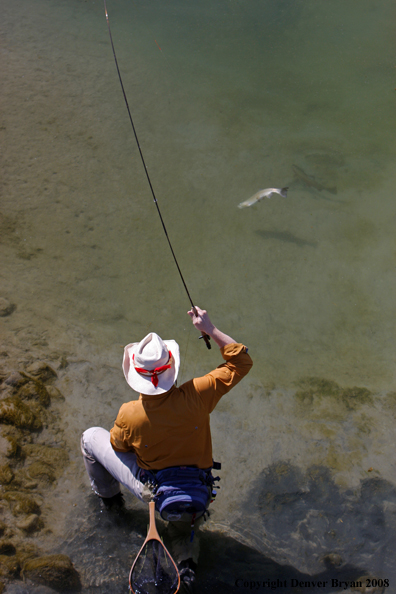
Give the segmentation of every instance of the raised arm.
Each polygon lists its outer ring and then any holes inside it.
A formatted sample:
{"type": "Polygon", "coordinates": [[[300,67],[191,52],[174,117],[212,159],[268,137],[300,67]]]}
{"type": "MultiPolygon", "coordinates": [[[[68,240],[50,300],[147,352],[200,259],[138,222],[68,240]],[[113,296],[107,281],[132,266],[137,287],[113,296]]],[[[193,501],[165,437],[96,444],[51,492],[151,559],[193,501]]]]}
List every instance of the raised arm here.
{"type": "Polygon", "coordinates": [[[196,311],[198,315],[196,316],[193,310],[187,312],[191,319],[194,325],[199,331],[207,334],[215,341],[217,345],[221,348],[229,344],[236,343],[234,339],[220,331],[218,328],[216,328],[210,320],[206,310],[203,310],[197,306],[195,306],[196,311]]]}

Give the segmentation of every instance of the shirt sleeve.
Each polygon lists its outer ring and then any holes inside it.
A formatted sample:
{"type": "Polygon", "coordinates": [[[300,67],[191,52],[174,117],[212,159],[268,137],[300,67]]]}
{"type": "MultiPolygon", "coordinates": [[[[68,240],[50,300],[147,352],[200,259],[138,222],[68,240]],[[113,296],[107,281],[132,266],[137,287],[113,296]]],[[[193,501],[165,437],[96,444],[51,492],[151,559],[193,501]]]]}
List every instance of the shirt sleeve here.
{"type": "Polygon", "coordinates": [[[129,444],[130,436],[130,432],[124,422],[123,417],[123,406],[121,406],[113,427],[110,431],[110,441],[112,446],[115,451],[120,452],[134,451],[133,446],[129,444]]]}
{"type": "Polygon", "coordinates": [[[246,347],[242,344],[236,343],[232,343],[221,348],[221,353],[226,363],[224,363],[211,372],[202,377],[193,379],[195,389],[201,397],[208,408],[208,413],[212,412],[219,400],[224,395],[242,380],[249,372],[253,364],[251,357],[248,355],[246,347]]]}

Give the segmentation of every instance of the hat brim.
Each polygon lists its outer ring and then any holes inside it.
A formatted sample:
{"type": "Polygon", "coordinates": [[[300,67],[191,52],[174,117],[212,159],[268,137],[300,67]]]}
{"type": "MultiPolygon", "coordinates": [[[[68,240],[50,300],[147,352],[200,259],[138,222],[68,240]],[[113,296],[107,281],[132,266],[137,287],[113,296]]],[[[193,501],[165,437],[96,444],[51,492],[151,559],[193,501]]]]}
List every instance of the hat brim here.
{"type": "Polygon", "coordinates": [[[133,362],[133,356],[136,352],[140,343],[131,343],[125,346],[122,366],[125,378],[129,386],[137,392],[146,395],[153,395],[165,393],[173,386],[177,378],[180,366],[180,351],[178,343],[173,340],[163,340],[168,349],[172,353],[171,368],[166,370],[158,375],[158,383],[157,387],[154,386],[150,377],[139,374],[135,369],[133,362]]]}

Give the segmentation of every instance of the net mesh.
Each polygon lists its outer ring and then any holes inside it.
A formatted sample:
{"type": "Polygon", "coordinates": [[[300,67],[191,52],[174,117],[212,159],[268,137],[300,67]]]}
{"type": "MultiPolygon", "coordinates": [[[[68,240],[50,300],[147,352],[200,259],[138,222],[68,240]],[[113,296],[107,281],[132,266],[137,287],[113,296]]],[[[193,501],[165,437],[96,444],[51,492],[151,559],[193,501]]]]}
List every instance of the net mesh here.
{"type": "Polygon", "coordinates": [[[136,562],[131,571],[130,578],[130,585],[134,594],[175,594],[178,589],[178,572],[170,556],[160,541],[156,540],[149,540],[143,548],[139,555],[136,562]]]}

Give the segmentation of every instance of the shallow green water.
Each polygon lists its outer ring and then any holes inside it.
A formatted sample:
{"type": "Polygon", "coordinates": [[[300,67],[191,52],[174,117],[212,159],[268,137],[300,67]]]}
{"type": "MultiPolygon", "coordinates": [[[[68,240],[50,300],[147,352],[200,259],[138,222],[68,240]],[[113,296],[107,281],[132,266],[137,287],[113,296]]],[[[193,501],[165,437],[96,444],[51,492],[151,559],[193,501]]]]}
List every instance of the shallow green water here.
{"type": "MultiPolygon", "coordinates": [[[[370,478],[393,482],[395,338],[394,139],[395,66],[393,44],[395,10],[391,1],[182,1],[107,3],[117,56],[145,159],[169,234],[194,302],[208,310],[217,326],[249,346],[255,365],[248,379],[219,405],[212,419],[215,455],[223,461],[223,487],[212,526],[221,527],[276,559],[277,555],[302,571],[318,571],[330,543],[312,538],[325,529],[314,521],[307,532],[294,537],[300,546],[290,544],[297,527],[282,537],[251,500],[252,483],[280,469],[303,493],[313,466],[328,470],[324,484],[357,491],[370,478]],[[236,206],[262,188],[289,186],[288,198],[275,197],[243,211],[236,206]],[[296,176],[295,165],[325,188],[319,191],[296,176]],[[342,389],[357,386],[371,391],[370,399],[359,399],[360,391],[346,396],[342,389]],[[339,387],[329,394],[323,379],[336,382],[339,387]],[[315,384],[301,384],[301,377],[322,378],[315,384]]],[[[4,319],[5,340],[16,345],[35,343],[35,349],[64,349],[71,361],[62,387],[69,394],[65,417],[71,436],[91,424],[111,425],[120,403],[130,397],[120,370],[121,346],[153,330],[180,343],[184,361],[181,380],[204,372],[221,361],[214,349],[207,352],[184,314],[190,306],[170,254],[149,190],[125,108],[110,47],[102,2],[15,1],[2,7],[2,173],[3,187],[1,211],[2,295],[18,305],[14,315],[4,319]]],[[[369,571],[390,571],[389,556],[395,541],[390,535],[379,557],[369,547],[363,563],[357,552],[350,559],[369,571]]],[[[87,481],[79,469],[71,493],[87,481]]],[[[346,537],[339,546],[346,561],[351,548],[346,537]]],[[[294,513],[285,498],[282,508],[294,513]]]]}

